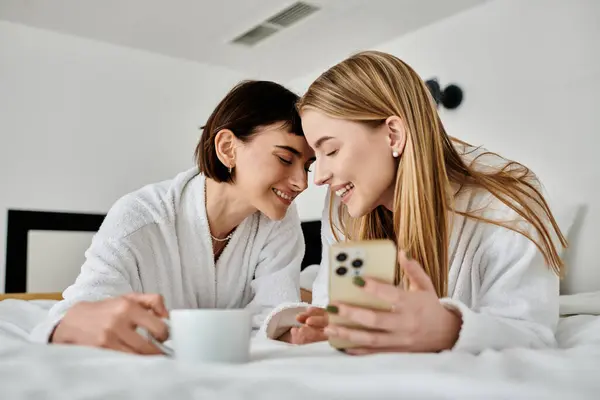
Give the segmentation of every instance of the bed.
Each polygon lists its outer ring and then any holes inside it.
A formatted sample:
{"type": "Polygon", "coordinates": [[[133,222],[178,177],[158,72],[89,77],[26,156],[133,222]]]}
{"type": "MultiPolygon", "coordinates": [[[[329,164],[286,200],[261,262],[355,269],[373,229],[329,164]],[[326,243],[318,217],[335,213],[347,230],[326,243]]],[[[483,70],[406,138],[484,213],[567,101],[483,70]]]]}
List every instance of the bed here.
{"type": "Polygon", "coordinates": [[[557,332],[558,348],[545,350],[514,349],[505,351],[487,351],[478,355],[449,352],[438,354],[391,354],[362,357],[347,356],[332,349],[325,343],[297,346],[261,339],[252,339],[252,362],[241,365],[190,365],[162,356],[149,357],[128,355],[106,350],[69,346],[33,344],[27,341],[27,336],[35,324],[41,320],[55,300],[33,300],[11,299],[0,301],[0,383],[2,399],[40,398],[55,399],[83,399],[102,398],[140,400],[171,398],[283,399],[330,398],[359,399],[470,399],[597,399],[600,388],[600,292],[561,297],[561,312],[566,315],[561,319],[557,332]]]}
{"type": "MultiPolygon", "coordinates": [[[[561,317],[557,331],[557,348],[542,350],[514,349],[503,351],[488,351],[475,355],[449,351],[437,354],[385,354],[363,357],[351,357],[330,348],[325,342],[300,347],[263,339],[253,339],[251,362],[241,365],[190,365],[164,356],[144,357],[85,347],[33,344],[27,340],[29,332],[45,316],[60,294],[52,294],[51,300],[40,300],[36,295],[0,300],[0,399],[44,398],[49,399],[90,399],[101,398],[137,400],[173,398],[282,399],[330,398],[357,399],[598,399],[600,387],[600,291],[561,296],[561,317]]],[[[317,267],[320,248],[304,262],[301,283],[303,296],[310,296],[310,289],[317,267]]],[[[567,234],[574,220],[574,213],[572,209],[562,213],[559,224],[567,234]]],[[[15,289],[25,286],[22,278],[15,289]]],[[[315,224],[313,240],[319,229],[315,224]]]]}

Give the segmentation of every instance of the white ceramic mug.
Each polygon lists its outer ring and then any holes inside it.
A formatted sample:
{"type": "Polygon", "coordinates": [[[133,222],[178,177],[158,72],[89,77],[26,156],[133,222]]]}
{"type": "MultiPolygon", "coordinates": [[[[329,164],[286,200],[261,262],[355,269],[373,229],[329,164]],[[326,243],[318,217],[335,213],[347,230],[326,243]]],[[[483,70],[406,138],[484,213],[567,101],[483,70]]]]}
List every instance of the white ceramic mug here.
{"type": "Polygon", "coordinates": [[[170,319],[165,321],[169,329],[169,336],[168,345],[152,340],[165,354],[173,356],[177,359],[189,362],[209,362],[242,363],[248,362],[249,358],[251,334],[251,313],[244,309],[180,309],[170,311],[170,319]]]}

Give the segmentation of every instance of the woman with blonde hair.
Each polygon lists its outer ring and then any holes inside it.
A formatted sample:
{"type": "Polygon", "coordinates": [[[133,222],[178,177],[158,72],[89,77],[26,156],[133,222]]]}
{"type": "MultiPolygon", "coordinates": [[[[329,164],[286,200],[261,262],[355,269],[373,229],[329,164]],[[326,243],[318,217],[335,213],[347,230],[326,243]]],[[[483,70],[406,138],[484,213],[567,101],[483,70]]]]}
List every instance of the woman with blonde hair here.
{"type": "Polygon", "coordinates": [[[319,185],[330,185],[322,221],[323,255],[321,268],[313,288],[313,307],[285,306],[271,315],[264,328],[269,337],[299,344],[335,337],[351,341],[358,347],[347,351],[353,354],[380,352],[434,352],[452,349],[474,352],[513,347],[537,348],[555,345],[554,333],[558,318],[559,279],[563,266],[557,246],[567,244],[532,172],[521,164],[469,145],[447,135],[427,87],[414,70],[398,58],[382,52],[368,51],[352,56],[323,73],[309,88],[298,104],[306,138],[316,154],[315,182],[319,185]],[[335,241],[375,239],[392,239],[399,249],[398,286],[357,277],[354,283],[368,293],[393,304],[392,312],[377,311],[344,304],[327,304],[328,246],[335,241]],[[329,313],[335,313],[373,329],[363,330],[326,324],[329,313]]]}

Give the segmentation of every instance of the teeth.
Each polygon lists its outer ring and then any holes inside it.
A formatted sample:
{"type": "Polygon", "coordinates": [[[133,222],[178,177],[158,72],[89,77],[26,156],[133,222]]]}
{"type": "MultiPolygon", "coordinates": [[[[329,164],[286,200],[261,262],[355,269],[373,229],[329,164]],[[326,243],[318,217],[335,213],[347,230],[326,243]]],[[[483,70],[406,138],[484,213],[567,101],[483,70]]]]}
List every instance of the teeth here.
{"type": "Polygon", "coordinates": [[[351,189],[355,187],[354,186],[352,183],[348,183],[346,186],[340,189],[339,189],[335,192],[337,196],[342,197],[351,189]]]}
{"type": "Polygon", "coordinates": [[[289,201],[291,201],[295,198],[284,193],[277,189],[273,188],[274,193],[280,197],[289,201]]]}

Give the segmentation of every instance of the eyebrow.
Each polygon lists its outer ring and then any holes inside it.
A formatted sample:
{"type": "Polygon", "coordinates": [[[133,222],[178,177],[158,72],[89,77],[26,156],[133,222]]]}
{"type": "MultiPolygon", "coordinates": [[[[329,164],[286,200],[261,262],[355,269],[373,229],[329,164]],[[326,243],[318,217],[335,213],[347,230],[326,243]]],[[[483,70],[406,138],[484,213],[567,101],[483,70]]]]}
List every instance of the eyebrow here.
{"type": "MultiPolygon", "coordinates": [[[[301,158],[302,157],[302,153],[298,150],[293,147],[284,145],[275,145],[276,148],[284,149],[301,158]]],[[[315,161],[316,159],[316,157],[312,157],[307,161],[315,161]]]]}
{"type": "Polygon", "coordinates": [[[293,147],[284,145],[276,145],[275,147],[286,150],[297,156],[301,157],[302,155],[302,153],[298,150],[293,147]]]}
{"type": "Polygon", "coordinates": [[[315,149],[318,149],[322,144],[328,140],[333,139],[334,138],[329,136],[325,136],[320,138],[315,142],[315,146],[314,144],[315,149]]]}

